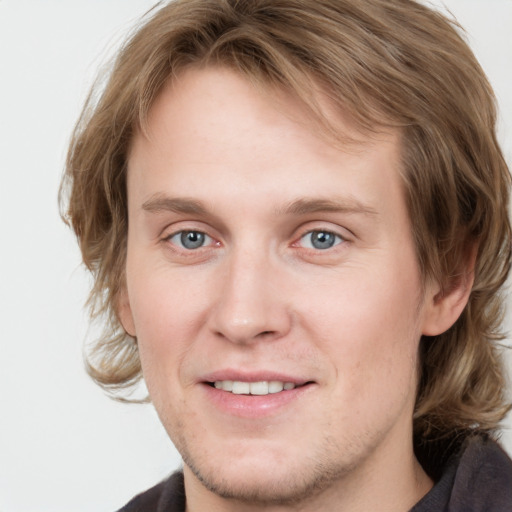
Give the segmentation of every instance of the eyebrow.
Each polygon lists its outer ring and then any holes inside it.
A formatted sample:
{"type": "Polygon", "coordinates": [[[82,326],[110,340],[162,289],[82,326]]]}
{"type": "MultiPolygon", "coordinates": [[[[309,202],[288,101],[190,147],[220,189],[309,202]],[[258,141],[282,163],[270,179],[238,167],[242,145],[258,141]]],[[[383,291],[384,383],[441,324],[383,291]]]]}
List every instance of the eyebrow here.
{"type": "Polygon", "coordinates": [[[143,203],[142,208],[143,210],[154,213],[165,212],[165,211],[184,214],[205,215],[209,212],[201,202],[188,198],[173,198],[157,194],[143,203]]]}
{"type": "Polygon", "coordinates": [[[375,209],[362,203],[354,198],[349,197],[347,198],[321,199],[313,198],[302,198],[291,202],[283,209],[278,211],[278,213],[292,214],[297,215],[302,215],[320,212],[347,213],[352,214],[377,215],[379,213],[375,209]]]}
{"type": "MultiPolygon", "coordinates": [[[[375,209],[362,203],[354,198],[337,198],[333,199],[313,198],[301,198],[288,203],[284,208],[276,209],[276,214],[299,215],[305,215],[313,213],[326,212],[371,215],[377,215],[378,213],[375,209]]],[[[189,198],[174,198],[158,194],[143,202],[142,209],[151,213],[168,212],[206,216],[209,212],[202,202],[189,198]]]]}

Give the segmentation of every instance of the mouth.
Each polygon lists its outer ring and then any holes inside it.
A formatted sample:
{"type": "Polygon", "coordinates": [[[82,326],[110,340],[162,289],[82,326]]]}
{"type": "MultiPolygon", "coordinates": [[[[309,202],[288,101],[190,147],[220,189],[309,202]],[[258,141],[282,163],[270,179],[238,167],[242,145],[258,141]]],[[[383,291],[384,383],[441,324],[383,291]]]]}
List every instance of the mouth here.
{"type": "Polygon", "coordinates": [[[292,382],[278,381],[256,381],[252,382],[227,380],[222,380],[220,381],[208,382],[207,384],[219,390],[236,395],[251,395],[262,396],[280,393],[284,391],[290,391],[296,388],[305,386],[312,382],[306,382],[303,384],[297,384],[292,382]]]}
{"type": "MultiPolygon", "coordinates": [[[[269,371],[245,372],[234,370],[221,370],[203,377],[200,382],[205,393],[206,402],[204,404],[206,410],[213,406],[215,410],[234,418],[249,419],[253,420],[274,417],[275,421],[279,414],[284,414],[283,418],[288,418],[292,411],[296,411],[304,401],[317,387],[317,382],[297,376],[269,371]]],[[[256,422],[253,427],[257,427],[256,422]]]]}

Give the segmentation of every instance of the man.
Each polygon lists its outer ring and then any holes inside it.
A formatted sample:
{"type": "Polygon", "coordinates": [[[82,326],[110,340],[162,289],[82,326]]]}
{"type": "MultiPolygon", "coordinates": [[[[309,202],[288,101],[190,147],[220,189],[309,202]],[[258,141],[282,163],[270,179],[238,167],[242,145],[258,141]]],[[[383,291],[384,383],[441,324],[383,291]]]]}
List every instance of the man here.
{"type": "Polygon", "coordinates": [[[160,419],[184,460],[183,470],[130,502],[122,511],[272,510],[499,511],[512,510],[512,463],[492,439],[509,407],[498,346],[502,306],[501,290],[511,263],[511,229],[507,211],[511,178],[496,141],[493,95],[480,67],[453,24],[427,8],[411,0],[179,0],[159,8],[123,47],[100,99],[87,105],[70,147],[65,186],[69,191],[69,219],[80,241],[84,262],[94,274],[93,313],[110,315],[109,327],[89,358],[89,373],[110,392],[132,387],[143,376],[160,419]]]}

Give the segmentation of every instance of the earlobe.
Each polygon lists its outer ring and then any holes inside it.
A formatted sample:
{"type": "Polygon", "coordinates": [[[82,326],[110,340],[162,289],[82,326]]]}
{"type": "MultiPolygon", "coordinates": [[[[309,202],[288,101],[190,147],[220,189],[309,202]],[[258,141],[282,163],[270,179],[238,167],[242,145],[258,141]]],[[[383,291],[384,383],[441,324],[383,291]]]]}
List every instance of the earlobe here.
{"type": "Polygon", "coordinates": [[[474,268],[472,264],[470,269],[453,278],[446,288],[435,287],[427,294],[426,299],[427,303],[423,325],[422,334],[428,336],[435,336],[441,334],[449,329],[457,320],[463,311],[469,299],[474,280],[474,268]]]}
{"type": "Polygon", "coordinates": [[[120,293],[117,301],[116,312],[118,318],[122,326],[128,335],[136,338],[136,333],[134,321],[129,299],[126,287],[123,287],[120,293]]]}

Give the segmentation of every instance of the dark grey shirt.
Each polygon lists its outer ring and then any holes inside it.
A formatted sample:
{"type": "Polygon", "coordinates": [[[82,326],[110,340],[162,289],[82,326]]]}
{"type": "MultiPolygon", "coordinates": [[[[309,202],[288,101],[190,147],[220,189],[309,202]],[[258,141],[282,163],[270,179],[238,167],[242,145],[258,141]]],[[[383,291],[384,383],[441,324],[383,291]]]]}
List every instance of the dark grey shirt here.
{"type": "Polygon", "coordinates": [[[498,444],[491,440],[480,437],[473,437],[466,441],[458,455],[451,459],[446,466],[440,479],[426,496],[412,508],[410,512],[512,512],[512,462],[498,444]]]}
{"type": "MultiPolygon", "coordinates": [[[[512,462],[501,448],[494,441],[481,437],[472,437],[464,443],[459,453],[450,459],[443,471],[441,477],[428,494],[423,497],[409,512],[512,512],[512,462]]],[[[182,472],[176,472],[166,480],[134,498],[118,512],[185,512],[185,496],[182,472]]]]}

